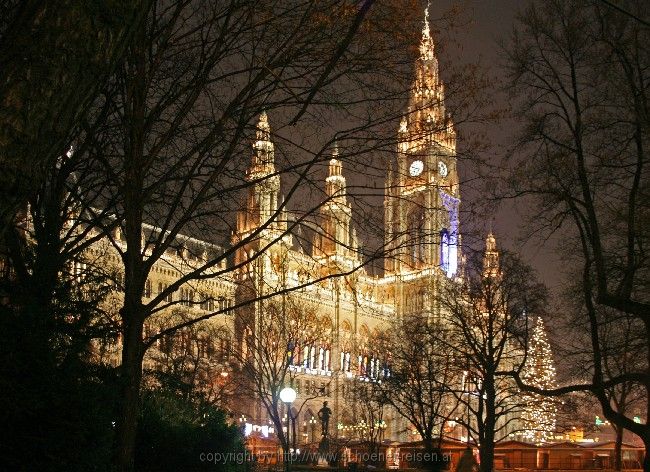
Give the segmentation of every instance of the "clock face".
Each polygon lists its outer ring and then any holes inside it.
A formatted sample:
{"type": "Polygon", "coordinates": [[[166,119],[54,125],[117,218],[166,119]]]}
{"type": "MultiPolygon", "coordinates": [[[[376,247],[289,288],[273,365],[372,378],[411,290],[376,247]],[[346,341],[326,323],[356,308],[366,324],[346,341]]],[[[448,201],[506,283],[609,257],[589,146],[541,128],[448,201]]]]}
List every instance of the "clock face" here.
{"type": "Polygon", "coordinates": [[[424,163],[420,160],[416,160],[411,163],[411,164],[409,168],[409,174],[412,176],[417,176],[421,174],[424,168],[424,163]]]}
{"type": "Polygon", "coordinates": [[[442,177],[446,177],[448,173],[448,169],[446,164],[442,161],[439,161],[438,164],[438,169],[439,173],[442,177]]]}

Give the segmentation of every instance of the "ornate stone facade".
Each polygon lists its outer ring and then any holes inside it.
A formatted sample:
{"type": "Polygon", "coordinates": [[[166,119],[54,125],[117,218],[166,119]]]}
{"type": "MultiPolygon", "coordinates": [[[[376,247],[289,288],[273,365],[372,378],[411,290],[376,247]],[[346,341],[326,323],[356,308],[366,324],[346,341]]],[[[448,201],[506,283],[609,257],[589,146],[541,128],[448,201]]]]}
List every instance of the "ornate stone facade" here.
{"type": "MultiPolygon", "coordinates": [[[[375,380],[386,374],[387,364],[386,353],[373,351],[372,334],[387,328],[399,317],[416,313],[436,317],[435,293],[439,285],[458,276],[460,253],[459,211],[460,199],[456,154],[456,136],[452,120],[445,110],[444,85],[440,78],[428,21],[426,17],[408,110],[403,116],[398,132],[398,145],[387,170],[385,197],[385,246],[387,250],[383,277],[369,275],[361,266],[356,230],[353,226],[352,209],[346,195],[346,180],[338,149],[333,150],[325,183],[326,200],[320,208],[319,222],[310,254],[294,248],[294,242],[287,229],[287,220],[280,206],[280,183],[274,160],[274,145],[267,115],[263,113],[259,119],[252,160],[246,178],[251,184],[245,207],[239,213],[233,243],[252,240],[237,252],[235,260],[238,270],[239,296],[254,299],[289,290],[294,302],[316,312],[320,323],[328,327],[320,343],[292,341],[287,349],[291,357],[291,381],[298,391],[296,431],[299,443],[313,440],[314,417],[325,399],[333,410],[332,424],[337,426],[334,436],[350,436],[362,420],[351,401],[354,382],[375,380]]],[[[271,299],[264,299],[238,311],[239,327],[235,329],[239,350],[246,344],[246,332],[253,339],[262,340],[264,322],[271,299]]],[[[413,440],[411,428],[392,411],[385,418],[385,439],[413,440]]],[[[243,421],[260,428],[271,424],[261,404],[253,404],[240,414],[243,421]]]]}

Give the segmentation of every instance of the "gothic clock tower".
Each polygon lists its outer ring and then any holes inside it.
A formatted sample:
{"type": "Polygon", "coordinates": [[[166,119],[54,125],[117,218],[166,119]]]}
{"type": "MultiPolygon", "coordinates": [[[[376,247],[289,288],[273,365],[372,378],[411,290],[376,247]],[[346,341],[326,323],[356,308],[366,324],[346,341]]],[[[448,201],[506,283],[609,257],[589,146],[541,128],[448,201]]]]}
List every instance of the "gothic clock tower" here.
{"type": "Polygon", "coordinates": [[[460,199],[456,157],[456,135],[451,118],[446,111],[444,101],[444,85],[439,76],[438,64],[430,31],[426,9],[420,48],[420,53],[415,66],[415,78],[410,97],[408,111],[402,118],[399,129],[397,151],[389,166],[385,196],[385,241],[388,252],[385,262],[385,276],[408,282],[401,293],[395,293],[396,303],[402,306],[402,312],[426,311],[431,287],[436,284],[434,279],[442,277],[453,278],[458,271],[459,247],[459,209],[460,199]]]}

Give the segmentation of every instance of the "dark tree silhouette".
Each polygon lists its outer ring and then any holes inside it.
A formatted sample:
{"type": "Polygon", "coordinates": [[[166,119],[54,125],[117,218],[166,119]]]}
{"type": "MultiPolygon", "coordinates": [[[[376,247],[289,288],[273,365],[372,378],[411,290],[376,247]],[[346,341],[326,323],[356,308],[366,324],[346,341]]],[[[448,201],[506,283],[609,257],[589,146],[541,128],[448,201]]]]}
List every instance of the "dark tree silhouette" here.
{"type": "MultiPolygon", "coordinates": [[[[547,390],[547,394],[559,394],[574,390],[588,390],[596,396],[608,421],[638,434],[649,451],[650,446],[650,426],[636,422],[613,403],[612,392],[619,386],[632,382],[644,389],[647,408],[650,389],[650,350],[647,342],[637,353],[644,363],[632,371],[610,375],[604,361],[610,336],[605,336],[599,317],[600,305],[636,318],[643,327],[646,340],[650,339],[650,298],[648,294],[648,259],[646,255],[649,231],[648,168],[647,146],[648,138],[648,28],[628,15],[597,1],[551,1],[534,3],[521,14],[506,52],[507,68],[519,118],[524,124],[518,147],[511,158],[510,196],[530,198],[537,207],[531,215],[531,229],[547,236],[554,233],[560,235],[567,261],[581,267],[581,296],[585,318],[588,324],[591,359],[590,381],[547,390]]],[[[617,2],[619,7],[640,19],[646,12],[644,1],[617,2]]],[[[627,329],[624,323],[607,323],[607,330],[627,329]]],[[[650,454],[646,454],[644,469],[650,471],[650,454]]]]}
{"type": "Polygon", "coordinates": [[[383,333],[379,340],[381,351],[386,353],[388,370],[380,382],[373,385],[378,394],[417,430],[422,439],[425,451],[429,456],[424,465],[432,470],[439,470],[442,460],[440,444],[449,421],[454,419],[459,413],[458,408],[459,403],[454,391],[460,381],[462,371],[459,367],[459,358],[449,346],[446,337],[448,333],[442,321],[420,315],[412,315],[396,322],[396,326],[383,333]]]}
{"type": "Polygon", "coordinates": [[[0,228],[4,231],[5,226],[12,226],[16,213],[25,203],[28,197],[45,179],[48,167],[67,151],[105,84],[122,60],[125,51],[153,0],[123,1],[119,0],[94,4],[75,0],[43,0],[15,1],[11,0],[0,6],[0,102],[2,106],[0,117],[0,153],[3,170],[0,179],[0,228]]]}

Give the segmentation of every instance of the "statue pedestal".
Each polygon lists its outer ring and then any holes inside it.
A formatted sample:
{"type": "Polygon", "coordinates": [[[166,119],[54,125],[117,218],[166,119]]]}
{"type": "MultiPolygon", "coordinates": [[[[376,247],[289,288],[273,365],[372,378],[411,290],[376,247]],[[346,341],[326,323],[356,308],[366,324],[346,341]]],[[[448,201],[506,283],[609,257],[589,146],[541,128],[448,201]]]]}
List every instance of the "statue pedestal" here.
{"type": "Polygon", "coordinates": [[[459,459],[459,461],[456,467],[456,472],[474,472],[478,471],[478,465],[471,448],[467,447],[462,453],[459,459]]]}
{"type": "Polygon", "coordinates": [[[318,451],[318,456],[317,467],[329,467],[330,451],[330,447],[329,440],[325,435],[321,440],[319,444],[318,451]]]}

